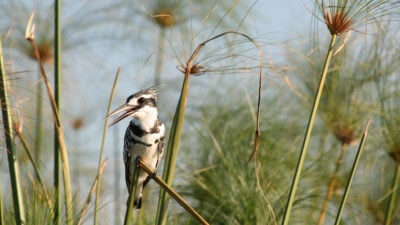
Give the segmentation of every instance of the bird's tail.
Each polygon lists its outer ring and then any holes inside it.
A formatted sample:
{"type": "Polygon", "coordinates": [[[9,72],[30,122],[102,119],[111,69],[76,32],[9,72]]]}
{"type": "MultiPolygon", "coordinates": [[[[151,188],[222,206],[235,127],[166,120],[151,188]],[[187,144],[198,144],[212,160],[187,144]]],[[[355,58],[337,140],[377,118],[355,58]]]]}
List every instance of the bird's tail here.
{"type": "Polygon", "coordinates": [[[142,197],[140,196],[139,198],[134,200],[134,206],[136,209],[140,209],[142,206],[142,197]]]}
{"type": "MultiPolygon", "coordinates": [[[[142,199],[141,192],[139,196],[138,197],[135,193],[134,202],[134,208],[136,209],[140,209],[142,206],[142,199]]],[[[127,207],[129,206],[129,196],[126,203],[127,207]]]]}
{"type": "MultiPolygon", "coordinates": [[[[142,192],[147,183],[149,182],[150,178],[151,177],[145,176],[139,176],[139,179],[137,185],[136,192],[134,196],[134,206],[136,209],[140,209],[142,206],[142,192]]],[[[128,207],[129,202],[129,198],[128,197],[127,205],[128,207]]]]}

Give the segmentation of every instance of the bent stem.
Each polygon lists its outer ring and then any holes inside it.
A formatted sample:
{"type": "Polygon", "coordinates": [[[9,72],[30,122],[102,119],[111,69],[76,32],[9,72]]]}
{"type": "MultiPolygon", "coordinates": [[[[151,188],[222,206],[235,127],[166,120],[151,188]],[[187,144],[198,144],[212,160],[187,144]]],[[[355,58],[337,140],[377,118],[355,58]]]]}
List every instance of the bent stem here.
{"type": "Polygon", "coordinates": [[[193,208],[185,201],[183,197],[182,197],[169,186],[159,177],[146,165],[144,163],[142,160],[139,160],[139,165],[141,169],[142,169],[158,184],[172,197],[188,212],[202,224],[204,225],[208,225],[209,223],[193,208]]]}
{"type": "Polygon", "coordinates": [[[305,136],[303,142],[301,150],[294,177],[293,178],[288,200],[282,222],[282,225],[288,225],[289,223],[290,216],[295,197],[301,173],[304,163],[313,127],[315,121],[315,117],[317,112],[324,85],[329,68],[330,63],[333,53],[333,49],[338,35],[332,34],[331,39],[328,50],[323,69],[320,81],[314,101],[311,112],[305,136]]]}
{"type": "Polygon", "coordinates": [[[338,225],[340,222],[345,204],[347,199],[352,182],[354,178],[355,172],[362,153],[364,148],[365,141],[368,134],[368,132],[371,121],[369,120],[367,124],[362,137],[358,148],[356,157],[355,158],[347,183],[339,208],[337,216],[336,215],[335,225],[338,225]]]}
{"type": "Polygon", "coordinates": [[[392,221],[393,211],[395,208],[395,203],[397,195],[396,193],[397,193],[400,177],[400,163],[399,165],[396,161],[396,167],[393,178],[391,190],[390,189],[391,193],[390,198],[388,203],[385,215],[385,221],[384,225],[388,225],[392,224],[392,221]]]}
{"type": "Polygon", "coordinates": [[[324,223],[325,216],[328,205],[334,191],[336,185],[337,179],[339,172],[340,168],[342,164],[345,153],[347,149],[347,144],[343,143],[341,146],[341,149],[339,157],[338,157],[335,165],[335,169],[330,181],[328,185],[327,191],[325,197],[317,224],[320,225],[324,223]]]}

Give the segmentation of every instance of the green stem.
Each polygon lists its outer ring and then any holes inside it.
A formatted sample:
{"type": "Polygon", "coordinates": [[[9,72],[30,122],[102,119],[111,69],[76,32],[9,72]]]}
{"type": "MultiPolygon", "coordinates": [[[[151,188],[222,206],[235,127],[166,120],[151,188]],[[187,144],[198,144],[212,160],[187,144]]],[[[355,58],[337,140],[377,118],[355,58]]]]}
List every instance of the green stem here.
{"type": "Polygon", "coordinates": [[[41,151],[42,145],[42,129],[43,109],[43,100],[42,102],[43,94],[43,85],[41,81],[41,76],[39,73],[38,77],[39,76],[37,87],[36,106],[35,136],[35,146],[34,151],[35,161],[37,164],[40,160],[41,151]]]}
{"type": "MultiPolygon", "coordinates": [[[[36,43],[33,38],[33,34],[29,34],[27,31],[28,34],[26,38],[31,44],[34,50],[35,56],[39,66],[43,81],[45,85],[49,99],[54,119],[55,128],[57,136],[57,140],[59,144],[60,157],[62,164],[62,169],[63,175],[65,203],[66,217],[66,225],[72,225],[73,221],[72,199],[71,182],[70,178],[69,165],[68,154],[64,135],[62,125],[59,114],[59,112],[52,89],[45,70],[40,58],[40,54],[36,43]]],[[[54,223],[59,222],[60,218],[56,218],[59,209],[57,204],[58,198],[56,198],[55,201],[54,214],[55,216],[54,223]]],[[[31,20],[27,29],[29,31],[32,25],[31,20]]],[[[58,194],[60,190],[59,186],[56,191],[56,194],[58,194]]],[[[57,177],[60,178],[61,176],[57,177]]]]}
{"type": "Polygon", "coordinates": [[[362,137],[358,148],[356,157],[355,158],[347,183],[339,208],[337,216],[336,215],[335,225],[339,225],[342,215],[343,211],[350,189],[355,173],[359,160],[360,162],[361,155],[363,151],[366,138],[368,134],[368,130],[370,125],[370,119],[367,123],[367,124],[362,137]]]}
{"type": "MultiPolygon", "coordinates": [[[[99,206],[98,208],[100,196],[101,180],[101,165],[103,161],[103,155],[105,146],[105,142],[107,134],[107,129],[108,119],[105,119],[103,128],[103,132],[100,150],[99,158],[99,162],[97,174],[98,177],[96,191],[95,205],[94,216],[94,225],[96,225],[98,221],[97,222],[98,215],[97,217],[99,206]]],[[[116,85],[119,77],[120,69],[119,67],[118,69],[115,76],[114,81],[109,99],[107,109],[106,115],[108,115],[110,111],[113,99],[115,92],[116,85]]]]}
{"type": "MultiPolygon", "coordinates": [[[[53,205],[52,199],[50,197],[49,193],[48,193],[44,182],[40,174],[39,168],[34,159],[33,158],[33,157],[29,150],[28,146],[22,133],[18,131],[15,131],[15,132],[19,139],[30,161],[34,170],[36,179],[40,186],[43,192],[44,197],[47,203],[49,208],[52,209],[53,205]]],[[[54,218],[53,212],[51,212],[52,218],[54,218]]]]}
{"type": "MultiPolygon", "coordinates": [[[[187,100],[188,91],[189,87],[189,82],[190,70],[185,75],[181,91],[181,96],[179,100],[174,118],[170,132],[169,139],[166,152],[166,157],[164,166],[163,177],[168,186],[172,186],[172,184],[175,168],[178,153],[182,130],[185,112],[187,100]]],[[[168,197],[166,194],[165,190],[161,189],[158,204],[156,223],[157,225],[165,224],[166,220],[168,205],[168,197]]]]}
{"type": "Polygon", "coordinates": [[[134,206],[134,197],[136,192],[139,174],[140,173],[140,169],[139,165],[136,165],[136,168],[133,175],[131,188],[128,199],[128,203],[127,208],[125,213],[124,224],[125,225],[129,225],[131,224],[133,208],[134,206]]]}
{"type": "Polygon", "coordinates": [[[5,76],[6,74],[4,65],[2,48],[1,37],[0,39],[0,78],[1,76],[0,85],[0,89],[1,107],[3,123],[5,140],[6,144],[6,152],[8,159],[9,168],[12,190],[13,199],[14,207],[14,213],[16,224],[25,224],[25,214],[19,178],[18,162],[16,158],[16,151],[13,139],[12,122],[7,93],[8,89],[5,76]]]}
{"type": "Polygon", "coordinates": [[[329,47],[321,76],[321,78],[314,101],[307,128],[300,153],[300,154],[296,169],[293,179],[285,212],[282,221],[282,225],[288,225],[289,223],[290,216],[295,197],[301,173],[304,163],[313,127],[321,96],[322,96],[322,92],[325,82],[329,68],[330,62],[333,54],[333,50],[334,46],[337,36],[333,34],[330,42],[329,47]]]}
{"type": "MultiPolygon", "coordinates": [[[[60,30],[61,5],[60,0],[55,0],[55,4],[54,8],[55,16],[54,35],[55,33],[54,48],[55,65],[54,70],[54,84],[55,90],[54,94],[56,109],[59,113],[60,104],[61,76],[61,28],[60,30]]],[[[61,170],[60,151],[59,135],[57,125],[54,125],[54,183],[55,193],[54,216],[53,224],[61,224],[61,197],[60,193],[61,181],[61,170]]],[[[67,219],[67,223],[72,223],[72,214],[68,212],[72,209],[66,208],[67,219]]]]}
{"type": "Polygon", "coordinates": [[[385,221],[384,225],[389,225],[393,222],[392,221],[393,212],[395,208],[395,203],[397,195],[396,193],[397,193],[400,177],[400,163],[399,165],[396,161],[396,167],[393,178],[391,192],[390,198],[388,203],[385,215],[385,221]]]}
{"type": "Polygon", "coordinates": [[[120,211],[121,213],[121,208],[122,208],[120,203],[122,194],[121,193],[121,189],[122,189],[120,184],[122,175],[121,174],[120,163],[122,152],[118,149],[122,149],[120,143],[119,139],[120,135],[119,129],[114,128],[113,143],[113,149],[114,149],[113,153],[114,163],[113,161],[114,166],[113,171],[114,193],[113,191],[114,197],[113,195],[114,203],[114,220],[115,218],[114,224],[121,224],[121,219],[119,215],[120,211]]]}

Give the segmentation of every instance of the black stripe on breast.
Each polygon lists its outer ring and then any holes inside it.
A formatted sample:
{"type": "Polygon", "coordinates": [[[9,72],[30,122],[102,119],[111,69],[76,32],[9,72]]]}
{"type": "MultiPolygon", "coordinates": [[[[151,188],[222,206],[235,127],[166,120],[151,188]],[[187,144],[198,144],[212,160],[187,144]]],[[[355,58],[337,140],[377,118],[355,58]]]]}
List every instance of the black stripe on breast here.
{"type": "Polygon", "coordinates": [[[160,131],[159,128],[159,124],[158,120],[156,120],[154,126],[149,130],[151,131],[146,131],[142,129],[139,125],[137,125],[133,122],[130,123],[129,128],[136,136],[141,137],[145,135],[145,134],[149,134],[158,133],[160,131]]]}
{"type": "Polygon", "coordinates": [[[139,126],[132,122],[131,122],[129,126],[130,131],[135,135],[138,137],[141,137],[148,133],[139,126]]]}
{"type": "Polygon", "coordinates": [[[124,143],[126,148],[131,149],[133,145],[137,144],[141,144],[151,148],[152,144],[146,143],[142,141],[135,138],[136,135],[134,134],[132,130],[130,130],[126,132],[125,139],[124,138],[125,143],[124,143]]]}

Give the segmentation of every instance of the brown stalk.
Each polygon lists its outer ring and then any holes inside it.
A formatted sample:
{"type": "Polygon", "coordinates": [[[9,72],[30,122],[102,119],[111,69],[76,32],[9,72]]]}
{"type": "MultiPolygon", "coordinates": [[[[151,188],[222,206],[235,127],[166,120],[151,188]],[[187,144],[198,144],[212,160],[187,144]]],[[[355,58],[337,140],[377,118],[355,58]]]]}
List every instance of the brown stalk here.
{"type": "Polygon", "coordinates": [[[138,164],[149,176],[151,178],[173,198],[188,212],[202,224],[204,225],[208,225],[209,223],[193,208],[177,193],[166,183],[158,176],[146,165],[144,163],[139,157],[138,160],[138,164]]]}
{"type": "MultiPolygon", "coordinates": [[[[48,96],[50,101],[54,122],[56,129],[57,138],[59,142],[60,152],[63,169],[65,194],[66,202],[65,201],[66,208],[67,220],[72,220],[72,193],[71,188],[69,168],[69,164],[66,145],[62,126],[60,118],[54,96],[51,86],[45,71],[43,63],[41,59],[39,50],[34,38],[35,27],[33,23],[33,18],[34,14],[32,14],[28,23],[26,31],[25,38],[29,41],[33,48],[36,59],[38,63],[41,75],[46,87],[48,96]]],[[[67,221],[68,224],[72,221],[67,221]]]]}

